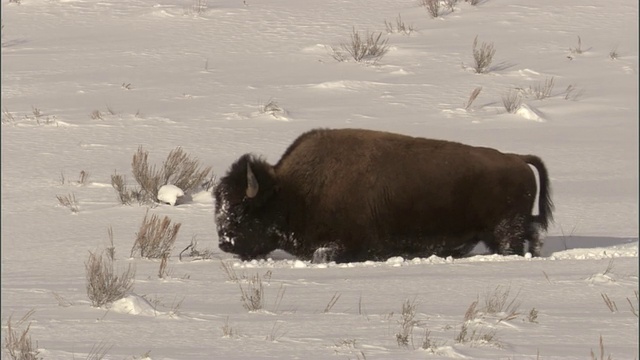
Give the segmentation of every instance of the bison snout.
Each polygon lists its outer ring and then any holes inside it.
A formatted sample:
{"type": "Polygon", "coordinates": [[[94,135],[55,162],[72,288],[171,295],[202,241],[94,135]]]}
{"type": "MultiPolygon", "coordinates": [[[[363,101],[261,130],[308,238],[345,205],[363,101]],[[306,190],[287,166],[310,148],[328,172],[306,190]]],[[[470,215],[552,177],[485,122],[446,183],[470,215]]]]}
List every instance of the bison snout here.
{"type": "Polygon", "coordinates": [[[233,250],[233,243],[229,241],[220,241],[219,244],[219,249],[225,252],[232,252],[233,250]]]}

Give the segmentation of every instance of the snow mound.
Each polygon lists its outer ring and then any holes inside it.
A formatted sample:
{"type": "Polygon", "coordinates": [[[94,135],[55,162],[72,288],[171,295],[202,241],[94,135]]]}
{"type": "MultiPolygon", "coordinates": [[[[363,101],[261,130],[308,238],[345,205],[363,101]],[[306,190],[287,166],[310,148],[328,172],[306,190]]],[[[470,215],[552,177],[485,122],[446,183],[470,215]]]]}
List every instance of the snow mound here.
{"type": "Polygon", "coordinates": [[[156,310],[151,303],[142,297],[134,294],[130,295],[116,301],[111,304],[110,310],[114,312],[125,314],[148,316],[157,316],[161,313],[156,310]]]}
{"type": "Polygon", "coordinates": [[[158,194],[157,199],[162,202],[167,203],[173,206],[175,205],[177,200],[184,195],[184,191],[178,187],[174,185],[164,185],[158,190],[158,194]]]}

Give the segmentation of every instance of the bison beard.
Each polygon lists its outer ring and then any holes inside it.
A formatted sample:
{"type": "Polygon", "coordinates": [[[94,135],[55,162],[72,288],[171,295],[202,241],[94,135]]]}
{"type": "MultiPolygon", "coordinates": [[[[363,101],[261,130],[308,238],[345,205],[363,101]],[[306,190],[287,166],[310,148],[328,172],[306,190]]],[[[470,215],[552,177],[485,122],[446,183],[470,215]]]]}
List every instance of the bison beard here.
{"type": "Polygon", "coordinates": [[[281,249],[303,260],[344,262],[370,260],[383,260],[391,256],[424,257],[432,255],[460,257],[467,255],[479,242],[484,242],[493,253],[524,255],[526,242],[534,256],[540,256],[539,230],[545,230],[552,219],[552,204],[547,170],[539,158],[532,155],[505,154],[491,148],[475,147],[453,142],[411,137],[397,134],[357,129],[316,129],[301,135],[286,151],[278,163],[273,166],[252,154],[245,154],[236,161],[214,189],[215,213],[220,249],[237,255],[246,260],[265,256],[273,250],[281,249]],[[529,164],[538,171],[539,186],[529,164]],[[538,209],[532,209],[538,196],[538,209]]]}

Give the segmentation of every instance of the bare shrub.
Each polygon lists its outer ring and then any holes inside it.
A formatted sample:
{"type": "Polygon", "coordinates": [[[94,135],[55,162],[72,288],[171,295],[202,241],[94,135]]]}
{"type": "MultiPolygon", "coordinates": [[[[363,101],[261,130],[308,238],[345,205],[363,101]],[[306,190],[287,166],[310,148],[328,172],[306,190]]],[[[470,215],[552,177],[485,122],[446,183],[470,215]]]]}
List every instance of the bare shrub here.
{"type": "Polygon", "coordinates": [[[436,18],[440,16],[440,1],[438,0],[420,0],[419,3],[422,7],[423,6],[431,17],[432,18],[436,18]]]}
{"type": "Polygon", "coordinates": [[[465,109],[468,110],[479,95],[482,89],[481,85],[480,87],[477,87],[473,90],[464,106],[465,109]]]}
{"type": "Polygon", "coordinates": [[[485,73],[489,72],[489,67],[491,64],[496,51],[493,43],[488,43],[483,42],[478,49],[478,36],[476,36],[474,40],[472,48],[473,52],[474,62],[474,69],[476,73],[485,73]]]}
{"type": "Polygon", "coordinates": [[[222,260],[221,261],[221,267],[227,276],[228,281],[237,282],[241,279],[247,279],[246,274],[243,273],[240,277],[237,273],[236,273],[231,264],[222,260]]]}
{"type": "Polygon", "coordinates": [[[485,296],[485,303],[484,312],[488,314],[498,314],[502,313],[513,314],[517,313],[521,302],[518,299],[519,293],[512,297],[510,296],[512,287],[508,286],[505,287],[498,285],[492,291],[488,291],[485,296]]]}
{"type": "Polygon", "coordinates": [[[261,114],[267,114],[277,119],[279,119],[286,115],[286,111],[273,99],[271,99],[266,103],[262,105],[261,105],[259,110],[261,114]]]}
{"type": "Polygon", "coordinates": [[[78,213],[79,211],[79,206],[74,194],[73,193],[66,195],[62,196],[60,195],[56,195],[56,197],[60,205],[67,208],[73,213],[78,213]]]}
{"type": "Polygon", "coordinates": [[[240,282],[239,285],[241,293],[241,298],[243,305],[243,307],[249,311],[257,311],[263,309],[264,305],[264,289],[260,275],[256,274],[247,281],[246,290],[240,282]]]}
{"type": "Polygon", "coordinates": [[[111,184],[117,194],[119,202],[124,205],[130,205],[134,201],[140,201],[142,198],[139,190],[134,190],[129,188],[126,183],[126,177],[122,175],[116,173],[113,175],[111,175],[111,184]]]}
{"type": "Polygon", "coordinates": [[[502,102],[504,107],[507,112],[512,114],[517,112],[520,107],[521,107],[523,99],[519,91],[511,89],[506,95],[502,97],[502,102]]]}
{"type": "Polygon", "coordinates": [[[4,331],[4,345],[3,349],[10,359],[15,360],[34,360],[43,359],[34,345],[29,334],[30,327],[31,323],[27,324],[24,329],[20,329],[34,313],[34,310],[30,310],[18,321],[14,324],[12,321],[12,316],[9,316],[6,325],[6,331],[4,331]]]}
{"type": "Polygon", "coordinates": [[[413,32],[415,31],[413,25],[406,25],[404,21],[402,19],[400,14],[399,13],[397,17],[395,20],[395,26],[394,24],[390,22],[384,21],[386,30],[387,30],[387,33],[400,33],[405,35],[409,35],[413,32]]]}
{"type": "Polygon", "coordinates": [[[538,83],[531,88],[530,87],[530,91],[537,100],[542,100],[547,98],[551,96],[552,91],[554,87],[554,77],[544,79],[544,84],[538,83]]]}
{"type": "Polygon", "coordinates": [[[12,113],[5,107],[4,108],[2,112],[2,124],[11,124],[15,123],[15,119],[12,113]]]}
{"type": "Polygon", "coordinates": [[[134,178],[141,188],[141,193],[147,201],[155,201],[157,198],[158,191],[162,183],[163,174],[162,174],[161,170],[157,170],[155,165],[150,165],[148,159],[149,154],[141,145],[133,156],[132,163],[132,171],[134,178]]]}
{"type": "Polygon", "coordinates": [[[85,264],[87,284],[86,286],[87,294],[93,307],[101,307],[106,304],[123,298],[133,287],[134,283],[135,269],[129,264],[128,268],[120,275],[116,274],[115,266],[113,262],[109,257],[102,254],[95,254],[89,251],[89,257],[85,264]]]}
{"type": "MultiPolygon", "coordinates": [[[[177,147],[169,153],[161,168],[158,168],[154,165],[150,165],[148,157],[149,153],[140,146],[134,155],[132,161],[132,172],[136,181],[141,187],[140,194],[141,200],[152,202],[157,201],[158,190],[163,185],[172,184],[185,191],[191,191],[202,185],[211,172],[211,167],[201,168],[197,159],[192,159],[181,147],[177,147]]],[[[112,176],[112,185],[114,180],[112,176]]]]}
{"type": "Polygon", "coordinates": [[[90,118],[93,120],[104,120],[103,117],[102,113],[98,110],[95,110],[90,113],[90,118]]]}
{"type": "Polygon", "coordinates": [[[333,49],[333,57],[337,60],[342,62],[347,60],[347,54],[354,60],[357,62],[363,62],[376,63],[389,51],[388,39],[382,39],[382,34],[381,32],[376,35],[375,33],[370,34],[367,31],[363,38],[363,36],[354,28],[351,35],[351,41],[348,43],[342,43],[340,46],[341,50],[333,49]]]}
{"type": "Polygon", "coordinates": [[[492,345],[501,347],[500,343],[496,335],[496,330],[492,329],[487,329],[482,326],[470,326],[470,323],[464,322],[461,326],[460,331],[456,335],[454,339],[457,343],[483,344],[492,345]]]}
{"type": "Polygon", "coordinates": [[[185,255],[194,259],[194,260],[198,259],[200,260],[211,259],[214,253],[212,249],[207,249],[201,250],[197,248],[198,244],[197,237],[194,235],[191,240],[190,244],[186,248],[180,252],[179,256],[179,260],[182,261],[182,254],[189,249],[189,253],[185,255]]]}
{"type": "Polygon", "coordinates": [[[400,326],[400,331],[395,334],[398,345],[404,347],[408,347],[412,337],[413,329],[419,322],[415,320],[416,312],[416,301],[407,299],[403,304],[401,314],[402,318],[398,322],[400,326]]]}
{"type": "Polygon", "coordinates": [[[185,191],[189,191],[195,189],[203,184],[211,172],[212,168],[210,167],[201,168],[198,160],[190,157],[181,147],[178,147],[171,151],[163,165],[163,176],[164,184],[172,184],[185,191]]]}
{"type": "Polygon", "coordinates": [[[169,254],[173,248],[181,223],[171,224],[171,220],[166,216],[161,219],[154,214],[149,219],[147,211],[138,232],[133,246],[131,252],[131,257],[137,252],[144,258],[155,258],[157,259],[169,254]]]}

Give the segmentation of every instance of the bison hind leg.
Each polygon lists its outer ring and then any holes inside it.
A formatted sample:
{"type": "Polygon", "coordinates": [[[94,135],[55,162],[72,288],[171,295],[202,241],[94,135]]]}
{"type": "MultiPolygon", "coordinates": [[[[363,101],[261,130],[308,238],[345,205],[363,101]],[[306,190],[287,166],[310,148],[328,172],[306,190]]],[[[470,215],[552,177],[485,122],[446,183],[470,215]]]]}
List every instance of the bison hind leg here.
{"type": "Polygon", "coordinates": [[[540,239],[539,230],[537,224],[530,224],[529,227],[527,237],[529,241],[529,251],[533,257],[540,257],[541,251],[543,245],[543,241],[544,240],[540,239]]]}
{"type": "Polygon", "coordinates": [[[528,234],[527,227],[523,216],[518,215],[508,219],[504,219],[498,223],[494,230],[494,239],[495,243],[490,248],[498,253],[502,255],[517,255],[524,256],[524,246],[528,234]]]}

